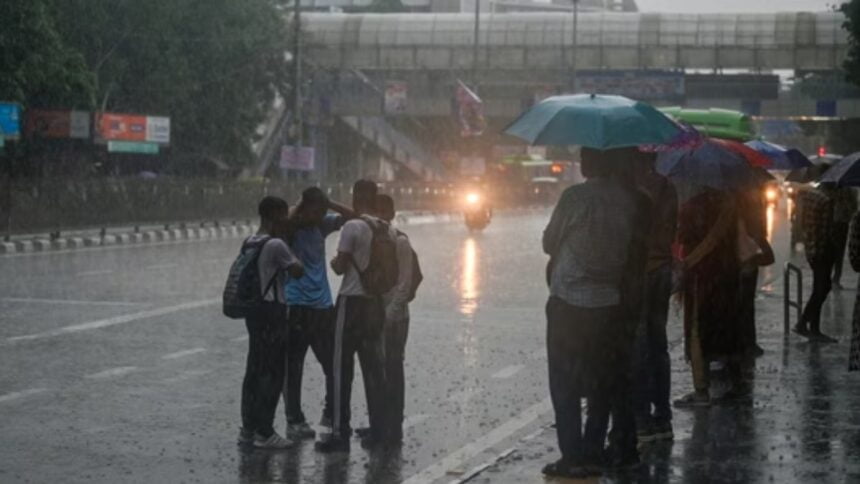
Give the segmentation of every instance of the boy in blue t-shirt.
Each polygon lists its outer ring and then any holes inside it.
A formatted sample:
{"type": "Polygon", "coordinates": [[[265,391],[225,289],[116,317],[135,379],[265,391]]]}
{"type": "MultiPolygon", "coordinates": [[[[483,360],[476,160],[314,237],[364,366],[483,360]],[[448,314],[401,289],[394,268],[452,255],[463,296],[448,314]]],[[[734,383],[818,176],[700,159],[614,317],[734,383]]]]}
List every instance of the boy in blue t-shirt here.
{"type": "MultiPolygon", "coordinates": [[[[304,275],[299,278],[291,278],[285,286],[286,299],[290,308],[289,331],[287,347],[287,369],[283,390],[287,424],[287,435],[292,439],[314,438],[315,433],[306,420],[301,408],[301,394],[304,361],[308,348],[312,349],[326,376],[330,376],[332,364],[333,304],[327,273],[328,268],[325,250],[325,240],[328,235],[339,230],[348,219],[354,216],[353,211],[343,205],[333,202],[317,187],[310,187],[302,192],[302,199],[290,216],[290,222],[294,229],[290,241],[290,248],[304,266],[304,275]],[[336,213],[328,214],[329,209],[336,213]]],[[[327,387],[322,422],[323,426],[330,426],[333,389],[327,387]]]]}

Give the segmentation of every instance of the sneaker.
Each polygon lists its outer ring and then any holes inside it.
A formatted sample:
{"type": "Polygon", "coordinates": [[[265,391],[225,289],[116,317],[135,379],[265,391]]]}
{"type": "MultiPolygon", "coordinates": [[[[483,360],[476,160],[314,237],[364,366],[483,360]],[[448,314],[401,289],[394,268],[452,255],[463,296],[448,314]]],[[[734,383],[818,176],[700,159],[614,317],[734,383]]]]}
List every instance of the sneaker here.
{"type": "Polygon", "coordinates": [[[287,435],[290,439],[301,440],[308,439],[312,439],[316,437],[316,433],[307,422],[302,422],[300,423],[288,424],[287,429],[287,435]]]}
{"type": "Polygon", "coordinates": [[[292,447],[294,444],[290,439],[284,438],[275,432],[267,438],[255,433],[253,443],[255,448],[266,449],[286,449],[292,447]]]}
{"type": "Polygon", "coordinates": [[[240,426],[239,434],[237,440],[237,445],[249,445],[253,443],[254,439],[254,432],[250,430],[240,426]]]}
{"type": "Polygon", "coordinates": [[[697,392],[692,392],[679,399],[674,401],[674,406],[677,408],[684,408],[707,407],[711,405],[711,400],[709,394],[697,392]]]}
{"type": "Polygon", "coordinates": [[[560,460],[553,463],[547,464],[542,470],[543,474],[548,477],[555,477],[575,479],[584,479],[589,476],[588,471],[582,466],[567,463],[563,460],[560,460]]]}
{"type": "Polygon", "coordinates": [[[337,437],[331,435],[327,438],[316,442],[315,447],[316,451],[323,453],[344,452],[349,452],[350,448],[350,444],[349,439],[337,437]]]}
{"type": "Polygon", "coordinates": [[[637,424],[637,440],[639,444],[647,443],[656,440],[655,430],[655,426],[650,422],[645,423],[637,424]]]}
{"type": "Polygon", "coordinates": [[[655,440],[673,440],[674,436],[673,429],[671,421],[658,421],[653,425],[654,432],[654,436],[655,440]]]}

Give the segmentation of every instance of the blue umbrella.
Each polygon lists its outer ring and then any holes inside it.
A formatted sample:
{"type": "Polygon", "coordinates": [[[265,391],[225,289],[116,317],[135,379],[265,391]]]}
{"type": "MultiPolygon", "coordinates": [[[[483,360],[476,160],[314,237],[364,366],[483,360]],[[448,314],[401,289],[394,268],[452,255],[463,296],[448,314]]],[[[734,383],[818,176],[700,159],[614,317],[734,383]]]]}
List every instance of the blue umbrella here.
{"type": "Polygon", "coordinates": [[[758,179],[753,169],[744,157],[712,141],[708,140],[695,148],[660,153],[657,159],[656,168],[659,173],[670,178],[677,184],[679,183],[702,187],[708,187],[720,190],[733,190],[746,188],[755,185],[758,179]]]}
{"type": "Polygon", "coordinates": [[[860,186],[860,158],[860,152],[856,152],[843,158],[843,159],[825,171],[819,180],[822,183],[835,183],[841,186],[851,186],[856,187],[860,186]]]}
{"type": "Polygon", "coordinates": [[[646,145],[669,144],[683,133],[679,125],[652,106],[620,96],[587,94],[549,97],[525,112],[505,129],[506,133],[520,138],[534,145],[553,145],[560,146],[577,145],[601,150],[646,145]]]}
{"type": "Polygon", "coordinates": [[[775,144],[760,140],[754,140],[746,143],[747,146],[765,155],[773,162],[769,169],[778,170],[791,170],[808,167],[812,166],[812,162],[799,150],[792,148],[788,148],[775,144]]]}

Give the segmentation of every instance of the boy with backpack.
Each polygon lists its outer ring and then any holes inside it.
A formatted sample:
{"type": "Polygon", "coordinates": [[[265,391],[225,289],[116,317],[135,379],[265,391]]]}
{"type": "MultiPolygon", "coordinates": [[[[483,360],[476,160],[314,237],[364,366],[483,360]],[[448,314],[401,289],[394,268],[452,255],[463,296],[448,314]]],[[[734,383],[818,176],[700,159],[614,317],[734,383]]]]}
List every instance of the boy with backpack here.
{"type": "Polygon", "coordinates": [[[373,181],[359,180],[353,185],[353,209],[359,217],[345,223],[341,230],[337,256],[330,263],[335,273],[343,277],[336,305],[336,320],[333,347],[332,383],[329,387],[334,390],[332,411],[333,431],[328,438],[318,441],[315,448],[322,452],[348,451],[350,446],[350,405],[354,368],[354,356],[358,355],[364,381],[370,425],[369,435],[362,442],[367,446],[383,441],[386,415],[382,336],[384,321],[382,298],[396,283],[398,274],[395,243],[387,223],[371,215],[375,210],[377,187],[373,181]]]}
{"type": "Polygon", "coordinates": [[[240,254],[231,268],[223,298],[225,315],[235,319],[244,318],[249,337],[249,348],[242,390],[241,407],[242,426],[238,440],[240,445],[252,445],[257,448],[282,449],[290,447],[293,443],[273,430],[274,416],[284,380],[287,321],[287,307],[282,289],[288,277],[302,277],[303,265],[295,258],[284,241],[289,211],[287,202],[280,198],[267,196],[259,204],[260,227],[258,232],[244,241],[240,254]]]}
{"type": "MultiPolygon", "coordinates": [[[[402,427],[404,416],[405,386],[404,369],[405,348],[408,335],[410,317],[408,304],[414,299],[418,287],[423,279],[417,257],[406,234],[391,227],[392,234],[396,239],[396,252],[398,268],[398,277],[396,285],[383,297],[385,315],[384,344],[386,394],[389,399],[387,418],[388,424],[384,434],[388,443],[398,443],[402,441],[403,434],[402,427]]],[[[390,224],[395,216],[394,200],[389,195],[377,195],[377,213],[380,218],[390,224]]]]}

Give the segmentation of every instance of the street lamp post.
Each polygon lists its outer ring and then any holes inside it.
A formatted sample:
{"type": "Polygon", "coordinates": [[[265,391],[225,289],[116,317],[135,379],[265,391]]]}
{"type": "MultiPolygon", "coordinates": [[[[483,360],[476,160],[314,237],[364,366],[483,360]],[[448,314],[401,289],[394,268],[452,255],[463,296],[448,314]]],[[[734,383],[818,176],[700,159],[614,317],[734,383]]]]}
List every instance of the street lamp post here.
{"type": "Polygon", "coordinates": [[[577,32],[578,28],[578,10],[579,0],[572,0],[573,23],[572,32],[572,41],[571,46],[572,54],[570,78],[571,92],[575,91],[576,87],[577,63],[577,58],[578,54],[577,50],[578,46],[577,32]]]}
{"type": "Polygon", "coordinates": [[[478,78],[478,68],[479,46],[479,37],[480,15],[480,0],[475,0],[474,24],[473,55],[472,77],[473,89],[477,90],[478,78]]]}

